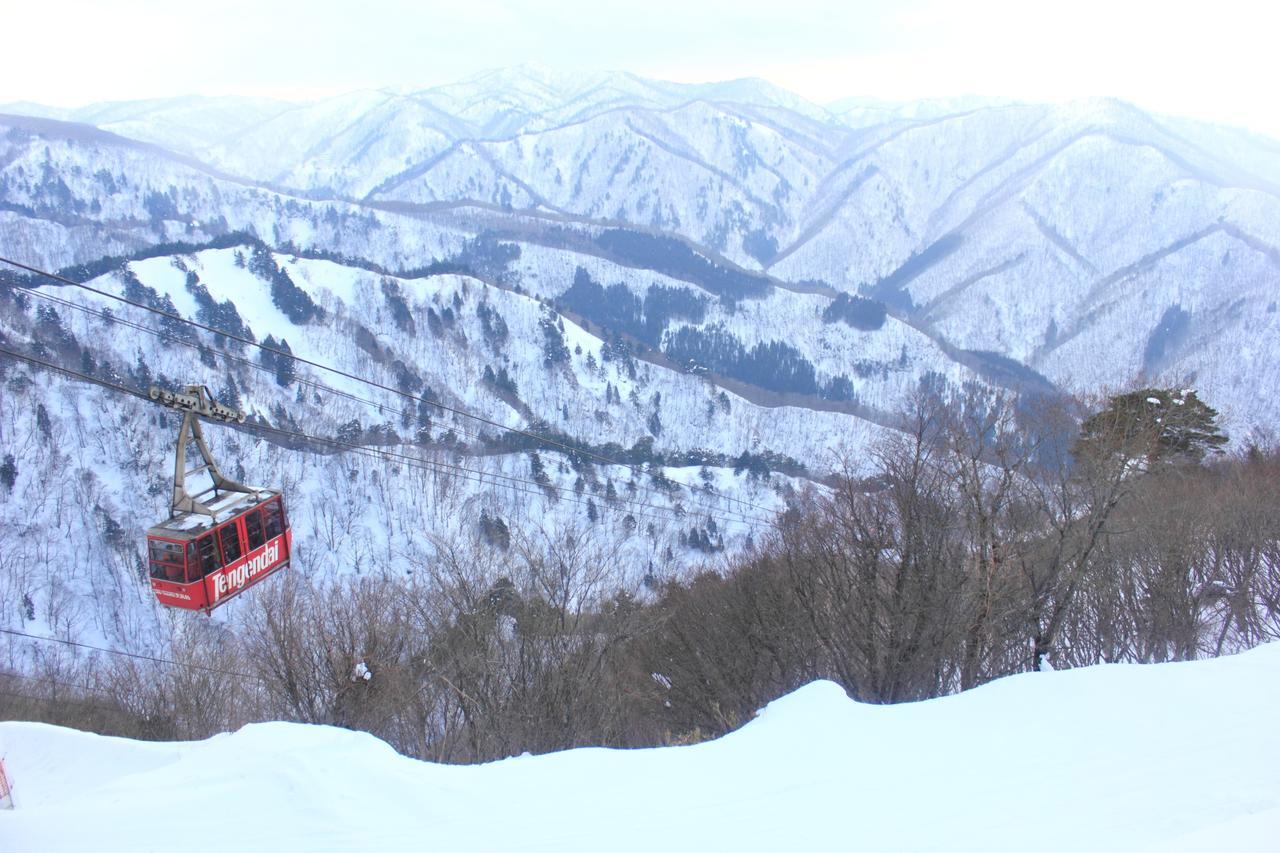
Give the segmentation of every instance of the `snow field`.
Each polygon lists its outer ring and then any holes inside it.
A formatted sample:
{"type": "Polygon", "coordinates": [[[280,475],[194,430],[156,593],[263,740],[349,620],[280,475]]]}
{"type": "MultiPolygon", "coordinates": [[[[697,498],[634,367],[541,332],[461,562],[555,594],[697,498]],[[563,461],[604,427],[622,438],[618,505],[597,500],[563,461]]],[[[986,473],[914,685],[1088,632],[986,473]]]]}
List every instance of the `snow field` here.
{"type": "Polygon", "coordinates": [[[426,764],[402,757],[370,735],[325,727],[268,722],[195,743],[140,743],[30,723],[0,722],[0,745],[15,785],[16,811],[0,814],[0,847],[12,853],[71,851],[228,850],[248,851],[431,850],[466,851],[944,850],[951,851],[1272,851],[1280,830],[1280,732],[1272,723],[1280,691],[1280,643],[1229,658],[1152,666],[1115,665],[1011,677],[957,696],[898,706],[860,706],[830,682],[815,682],[771,704],[740,731],[701,745],[624,751],[585,749],[465,767],[426,764]]]}

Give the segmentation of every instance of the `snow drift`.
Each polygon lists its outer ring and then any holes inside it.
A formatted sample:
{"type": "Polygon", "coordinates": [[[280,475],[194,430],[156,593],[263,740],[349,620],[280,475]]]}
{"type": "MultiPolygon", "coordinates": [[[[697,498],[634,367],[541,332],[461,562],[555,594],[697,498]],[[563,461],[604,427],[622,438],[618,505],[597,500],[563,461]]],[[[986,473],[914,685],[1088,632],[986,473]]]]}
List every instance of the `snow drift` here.
{"type": "Polygon", "coordinates": [[[0,745],[15,785],[16,811],[0,814],[0,849],[10,853],[94,850],[381,851],[640,850],[1274,850],[1280,831],[1280,730],[1273,724],[1280,699],[1280,643],[1232,658],[1150,666],[1115,665],[1011,677],[958,696],[903,706],[866,706],[848,700],[836,684],[817,682],[769,705],[746,728],[714,742],[685,747],[626,751],[585,749],[476,766],[436,766],[403,758],[372,736],[333,728],[269,722],[194,743],[141,743],[30,723],[0,722],[0,745]]]}

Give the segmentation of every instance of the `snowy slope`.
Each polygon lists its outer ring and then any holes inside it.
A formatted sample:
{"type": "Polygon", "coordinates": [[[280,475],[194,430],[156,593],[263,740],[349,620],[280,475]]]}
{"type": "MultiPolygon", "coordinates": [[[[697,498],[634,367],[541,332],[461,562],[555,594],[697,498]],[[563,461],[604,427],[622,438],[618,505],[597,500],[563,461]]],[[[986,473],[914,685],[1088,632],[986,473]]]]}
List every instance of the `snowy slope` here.
{"type": "Polygon", "coordinates": [[[426,764],[401,757],[372,736],[331,728],[269,722],[194,743],[140,743],[29,723],[0,723],[0,748],[15,784],[16,810],[0,814],[0,847],[13,853],[72,851],[326,851],[330,850],[569,851],[842,850],[901,851],[1272,851],[1280,830],[1280,731],[1271,723],[1280,694],[1280,645],[1272,644],[1231,658],[1140,667],[1117,665],[1011,677],[958,696],[899,706],[856,705],[831,682],[816,682],[772,703],[751,724],[717,741],[689,747],[624,751],[584,749],[463,768],[426,764]]]}
{"type": "MultiPolygon", "coordinates": [[[[649,435],[658,449],[675,452],[699,448],[736,457],[745,450],[773,450],[822,470],[834,448],[860,450],[879,429],[851,416],[786,407],[763,407],[732,397],[727,414],[708,414],[721,389],[697,376],[640,362],[635,376],[604,355],[604,341],[529,297],[467,276],[442,275],[413,279],[385,276],[331,262],[278,254],[272,257],[330,315],[322,322],[295,324],[274,305],[268,283],[245,267],[248,246],[149,259],[128,265],[140,282],[172,300],[180,315],[196,320],[198,307],[185,281],[193,274],[216,301],[232,301],[258,341],[286,339],[294,354],[393,387],[398,382],[395,360],[407,365],[450,406],[510,427],[527,428],[539,421],[593,445],[613,442],[627,448],[649,435]],[[546,365],[542,326],[545,319],[559,320],[568,356],[563,365],[546,365]],[[507,369],[527,413],[482,381],[486,367],[507,369]],[[397,327],[383,291],[384,282],[398,287],[415,322],[412,329],[397,327]],[[504,340],[488,340],[480,316],[485,309],[507,327],[504,340]],[[357,329],[376,332],[384,356],[374,359],[357,341],[357,329]],[[446,314],[454,318],[438,334],[431,329],[427,313],[446,314]],[[652,437],[646,421],[655,409],[667,427],[652,437]],[[611,384],[619,399],[608,403],[605,392],[611,384]],[[813,424],[822,423],[819,440],[813,436],[813,424]]],[[[406,399],[302,365],[299,375],[374,401],[383,412],[344,399],[296,400],[296,388],[280,389],[269,374],[232,366],[248,412],[266,416],[278,405],[327,434],[354,417],[367,426],[384,420],[406,433],[400,418],[406,399]]],[[[875,333],[859,333],[842,324],[827,326],[812,348],[820,367],[834,370],[841,360],[830,351],[890,362],[907,350],[910,365],[881,384],[875,377],[859,383],[871,402],[888,404],[924,371],[950,372],[956,383],[973,376],[947,360],[920,335],[896,322],[875,333]]],[[[98,356],[126,366],[142,355],[154,373],[167,376],[197,375],[215,383],[227,370],[200,366],[194,350],[161,346],[153,337],[63,309],[68,328],[82,341],[93,342],[98,356]]],[[[802,301],[768,301],[744,307],[741,318],[712,312],[707,323],[732,321],[747,343],[796,336],[815,308],[802,301]],[[761,328],[763,316],[772,317],[767,332],[761,328]]],[[[465,434],[496,436],[499,430],[445,415],[445,420],[465,434]]],[[[80,304],[103,306],[102,300],[62,288],[47,291],[80,304]]],[[[125,289],[120,275],[95,278],[92,285],[119,294],[125,289]]]]}

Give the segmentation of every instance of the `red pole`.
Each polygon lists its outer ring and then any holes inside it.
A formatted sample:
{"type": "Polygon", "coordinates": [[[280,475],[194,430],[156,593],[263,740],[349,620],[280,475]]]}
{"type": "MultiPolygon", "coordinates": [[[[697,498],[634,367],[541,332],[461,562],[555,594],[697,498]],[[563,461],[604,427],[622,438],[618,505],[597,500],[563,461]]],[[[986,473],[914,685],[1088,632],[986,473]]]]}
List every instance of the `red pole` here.
{"type": "Polygon", "coordinates": [[[14,805],[12,795],[12,787],[7,776],[2,759],[0,759],[0,808],[9,809],[13,809],[14,805]]]}

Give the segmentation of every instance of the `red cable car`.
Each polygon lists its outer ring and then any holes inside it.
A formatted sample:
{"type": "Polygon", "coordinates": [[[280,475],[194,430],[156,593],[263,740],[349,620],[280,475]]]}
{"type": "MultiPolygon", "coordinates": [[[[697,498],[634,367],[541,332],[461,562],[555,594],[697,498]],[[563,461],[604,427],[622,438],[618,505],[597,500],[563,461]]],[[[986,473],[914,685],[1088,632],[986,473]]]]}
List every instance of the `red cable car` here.
{"type": "Polygon", "coordinates": [[[290,564],[291,536],[281,491],[244,485],[222,475],[205,444],[198,417],[243,422],[244,414],[215,403],[205,387],[191,385],[184,394],[152,387],[150,397],[185,412],[177,444],[173,498],[169,519],[150,528],[147,535],[152,589],[160,604],[208,613],[214,608],[290,564]],[[186,476],[208,471],[213,486],[193,496],[186,492],[186,476]],[[187,449],[193,443],[197,447],[204,464],[186,469],[187,449]]]}

